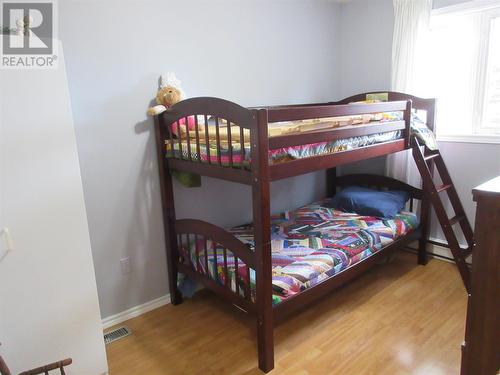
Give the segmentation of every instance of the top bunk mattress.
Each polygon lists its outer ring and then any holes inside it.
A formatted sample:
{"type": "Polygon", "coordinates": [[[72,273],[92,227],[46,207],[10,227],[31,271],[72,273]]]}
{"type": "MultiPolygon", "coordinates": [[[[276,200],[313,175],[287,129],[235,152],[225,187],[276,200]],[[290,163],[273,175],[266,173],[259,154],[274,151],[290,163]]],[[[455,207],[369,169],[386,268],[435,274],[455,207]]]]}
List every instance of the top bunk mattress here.
{"type": "MultiPolygon", "coordinates": [[[[205,119],[201,118],[197,121],[198,127],[198,134],[193,130],[194,124],[194,118],[189,126],[190,131],[186,130],[185,122],[178,125],[174,124],[172,130],[177,139],[165,142],[166,152],[167,157],[228,166],[248,166],[251,161],[250,132],[246,129],[241,129],[232,123],[228,132],[226,120],[220,119],[218,130],[212,120],[207,120],[207,127],[204,123],[205,119]],[[217,136],[221,142],[217,146],[217,136]],[[197,136],[199,141],[199,148],[196,142],[197,136]]],[[[269,164],[275,164],[292,160],[335,153],[342,151],[346,151],[403,138],[400,130],[381,133],[287,147],[269,150],[268,156],[269,164]]],[[[268,136],[270,137],[311,132],[328,129],[332,129],[350,126],[377,124],[403,120],[403,112],[386,112],[373,114],[293,121],[270,123],[268,127],[268,136]]]]}
{"type": "MultiPolygon", "coordinates": [[[[336,153],[336,152],[353,150],[363,147],[395,140],[402,138],[402,132],[398,130],[387,132],[323,142],[279,148],[268,151],[268,160],[270,165],[288,161],[310,157],[336,153]]],[[[191,161],[215,164],[220,164],[223,166],[231,166],[230,160],[232,155],[232,160],[233,166],[243,165],[248,166],[251,161],[251,156],[250,143],[245,142],[243,153],[239,143],[233,142],[231,152],[227,142],[221,142],[220,149],[220,153],[215,142],[211,142],[208,146],[204,143],[200,143],[199,152],[196,143],[191,141],[188,143],[186,139],[180,142],[176,141],[172,145],[166,141],[166,156],[176,158],[187,160],[191,157],[191,161]]]]}

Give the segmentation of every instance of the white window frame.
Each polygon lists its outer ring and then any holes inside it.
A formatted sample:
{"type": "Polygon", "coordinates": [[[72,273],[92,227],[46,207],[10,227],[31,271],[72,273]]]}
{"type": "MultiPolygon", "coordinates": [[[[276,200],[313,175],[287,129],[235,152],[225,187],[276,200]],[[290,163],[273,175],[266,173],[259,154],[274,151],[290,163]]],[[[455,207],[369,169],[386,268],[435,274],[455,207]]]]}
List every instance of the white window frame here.
{"type": "Polygon", "coordinates": [[[483,33],[487,35],[483,42],[479,47],[478,62],[476,66],[478,67],[478,76],[475,87],[476,92],[473,107],[474,117],[479,121],[472,123],[472,134],[460,135],[447,134],[443,135],[437,134],[437,140],[442,141],[477,143],[487,143],[500,144],[500,130],[484,126],[483,114],[484,114],[486,77],[488,68],[487,64],[488,60],[489,40],[490,27],[492,19],[500,16],[500,0],[473,0],[467,2],[441,8],[433,9],[431,13],[431,17],[443,15],[460,15],[478,11],[484,13],[481,17],[480,26],[483,33]]]}

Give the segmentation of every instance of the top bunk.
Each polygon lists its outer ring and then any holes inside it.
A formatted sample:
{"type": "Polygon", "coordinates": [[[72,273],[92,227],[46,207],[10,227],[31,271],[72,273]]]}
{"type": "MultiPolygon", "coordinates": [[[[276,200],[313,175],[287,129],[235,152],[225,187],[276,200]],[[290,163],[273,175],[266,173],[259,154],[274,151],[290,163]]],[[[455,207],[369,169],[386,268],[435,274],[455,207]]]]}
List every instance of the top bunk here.
{"type": "Polygon", "coordinates": [[[276,180],[402,151],[410,147],[411,122],[414,113],[423,112],[424,121],[432,131],[434,126],[435,100],[420,98],[397,92],[380,92],[355,95],[337,102],[246,108],[222,99],[209,97],[192,98],[177,103],[168,110],[155,117],[156,141],[160,160],[171,170],[184,171],[246,184],[276,180]]]}

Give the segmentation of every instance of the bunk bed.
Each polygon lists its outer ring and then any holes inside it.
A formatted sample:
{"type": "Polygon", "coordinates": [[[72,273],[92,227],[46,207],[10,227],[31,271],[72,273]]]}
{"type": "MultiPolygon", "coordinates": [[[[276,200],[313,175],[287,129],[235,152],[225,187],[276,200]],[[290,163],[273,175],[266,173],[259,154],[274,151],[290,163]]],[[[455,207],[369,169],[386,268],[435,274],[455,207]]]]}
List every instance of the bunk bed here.
{"type": "Polygon", "coordinates": [[[287,316],[354,278],[374,265],[397,248],[418,240],[418,262],[423,265],[427,261],[425,249],[429,230],[429,200],[426,191],[388,177],[372,175],[337,176],[335,167],[346,164],[410,149],[412,111],[425,111],[427,125],[432,131],[434,124],[435,100],[419,98],[401,93],[389,92],[385,102],[369,102],[365,99],[372,93],[356,95],[337,102],[252,108],[245,108],[225,100],[208,97],[190,99],[179,102],[168,111],[154,117],[161,189],[170,295],[173,305],[181,304],[182,298],[177,286],[179,272],[196,280],[240,309],[256,318],[259,368],[266,373],[274,367],[273,327],[287,316]],[[406,191],[410,195],[409,212],[402,212],[391,222],[340,212],[332,208],[328,198],[280,215],[270,215],[270,182],[319,170],[327,170],[327,196],[332,197],[338,189],[353,185],[406,191]],[[253,224],[237,227],[227,230],[207,222],[195,219],[176,219],[172,181],[172,171],[194,173],[252,186],[253,224]],[[358,233],[351,223],[363,221],[363,236],[371,238],[366,246],[349,248],[343,253],[328,253],[329,245],[321,244],[312,247],[326,251],[314,252],[307,248],[295,258],[297,248],[304,250],[303,241],[317,240],[333,244],[335,249],[342,245],[335,231],[347,225],[350,235],[358,233]],[[297,285],[287,277],[287,267],[293,270],[301,282],[297,285]],[[418,218],[414,200],[421,200],[418,218]],[[398,229],[388,233],[387,227],[398,229]]]}

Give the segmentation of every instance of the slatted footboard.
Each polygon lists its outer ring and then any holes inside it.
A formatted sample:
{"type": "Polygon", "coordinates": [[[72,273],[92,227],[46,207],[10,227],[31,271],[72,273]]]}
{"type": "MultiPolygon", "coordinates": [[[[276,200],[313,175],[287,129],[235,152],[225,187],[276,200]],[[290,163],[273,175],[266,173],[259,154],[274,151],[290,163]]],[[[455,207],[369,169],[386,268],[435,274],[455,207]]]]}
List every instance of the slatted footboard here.
{"type": "Polygon", "coordinates": [[[251,155],[257,148],[256,132],[257,122],[257,111],[247,109],[236,104],[222,99],[214,98],[191,98],[178,103],[168,111],[155,118],[157,122],[157,142],[163,154],[163,158],[167,157],[168,168],[185,171],[246,184],[252,184],[252,176],[249,170],[251,155]]]}
{"type": "Polygon", "coordinates": [[[191,219],[176,220],[175,227],[177,236],[178,260],[178,270],[190,277],[203,283],[204,285],[246,312],[254,313],[256,296],[255,285],[255,266],[256,262],[254,250],[248,245],[241,241],[229,232],[219,227],[204,221],[191,219]]]}

